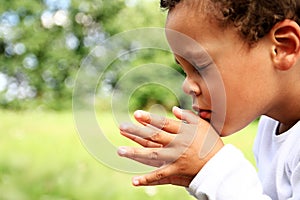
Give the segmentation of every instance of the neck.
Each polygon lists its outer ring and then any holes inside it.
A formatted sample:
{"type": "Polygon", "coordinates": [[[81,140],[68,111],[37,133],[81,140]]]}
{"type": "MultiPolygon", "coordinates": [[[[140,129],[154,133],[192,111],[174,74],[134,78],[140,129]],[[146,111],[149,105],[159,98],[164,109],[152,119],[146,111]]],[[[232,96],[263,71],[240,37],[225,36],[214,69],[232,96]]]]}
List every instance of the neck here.
{"type": "Polygon", "coordinates": [[[280,134],[288,130],[292,127],[299,121],[300,121],[300,86],[296,87],[293,87],[288,90],[293,92],[291,93],[286,92],[280,94],[281,98],[280,97],[281,100],[277,102],[275,107],[274,108],[272,113],[272,111],[267,114],[270,117],[280,122],[280,124],[278,128],[278,134],[280,134]]]}

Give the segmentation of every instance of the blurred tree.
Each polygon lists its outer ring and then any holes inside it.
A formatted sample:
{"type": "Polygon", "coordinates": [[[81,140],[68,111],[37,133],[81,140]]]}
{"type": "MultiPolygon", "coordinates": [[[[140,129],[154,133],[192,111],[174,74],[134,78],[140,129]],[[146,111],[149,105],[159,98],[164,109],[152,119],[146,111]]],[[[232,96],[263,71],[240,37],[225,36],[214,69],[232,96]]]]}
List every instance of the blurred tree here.
{"type": "MultiPolygon", "coordinates": [[[[111,36],[120,32],[131,29],[141,27],[157,26],[162,27],[164,23],[164,14],[159,8],[158,1],[148,0],[141,1],[131,0],[116,0],[112,1],[100,0],[35,0],[27,1],[12,0],[8,1],[2,1],[0,5],[0,106],[4,108],[22,109],[23,108],[32,108],[32,106],[41,106],[46,108],[57,109],[71,108],[72,92],[77,71],[83,58],[97,45],[101,43],[111,36]]],[[[164,60],[163,62],[172,62],[171,56],[161,57],[158,53],[151,53],[146,56],[136,59],[141,63],[158,58],[164,60]]],[[[135,105],[145,106],[149,103],[145,102],[144,103],[147,91],[153,94],[153,88],[148,90],[144,91],[145,96],[137,98],[135,105]]],[[[156,95],[155,101],[168,105],[171,104],[169,100],[164,101],[159,99],[167,99],[166,96],[156,95]]],[[[112,88],[114,88],[118,78],[110,82],[112,88]]],[[[116,73],[115,77],[120,76],[116,73]]]]}
{"type": "Polygon", "coordinates": [[[29,103],[33,103],[51,108],[59,109],[69,107],[71,100],[74,77],[82,58],[101,40],[105,40],[108,35],[113,33],[106,32],[103,27],[104,24],[109,23],[110,18],[126,6],[123,1],[98,1],[62,0],[26,1],[11,0],[1,2],[0,7],[0,90],[1,93],[0,100],[1,107],[20,108],[25,107],[29,103]]]}

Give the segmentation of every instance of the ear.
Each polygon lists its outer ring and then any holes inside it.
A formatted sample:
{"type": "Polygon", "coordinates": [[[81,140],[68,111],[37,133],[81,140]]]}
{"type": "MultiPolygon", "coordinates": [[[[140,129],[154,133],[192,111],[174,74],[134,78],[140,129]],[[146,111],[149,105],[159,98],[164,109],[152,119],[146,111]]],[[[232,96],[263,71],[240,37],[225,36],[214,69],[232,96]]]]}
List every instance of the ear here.
{"type": "Polygon", "coordinates": [[[297,61],[300,55],[300,27],[295,21],[287,19],[278,23],[271,29],[270,34],[272,41],[273,44],[272,55],[274,66],[280,70],[287,70],[291,68],[297,61]]]}

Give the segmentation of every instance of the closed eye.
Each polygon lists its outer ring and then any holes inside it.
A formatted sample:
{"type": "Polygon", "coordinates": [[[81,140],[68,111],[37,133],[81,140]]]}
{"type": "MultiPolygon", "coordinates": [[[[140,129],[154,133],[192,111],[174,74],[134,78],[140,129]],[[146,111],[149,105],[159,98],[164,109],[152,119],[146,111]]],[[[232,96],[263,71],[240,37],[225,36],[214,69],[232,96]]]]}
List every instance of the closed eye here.
{"type": "Polygon", "coordinates": [[[194,66],[194,71],[195,71],[200,74],[206,69],[210,66],[210,63],[205,65],[199,66],[194,66]]]}

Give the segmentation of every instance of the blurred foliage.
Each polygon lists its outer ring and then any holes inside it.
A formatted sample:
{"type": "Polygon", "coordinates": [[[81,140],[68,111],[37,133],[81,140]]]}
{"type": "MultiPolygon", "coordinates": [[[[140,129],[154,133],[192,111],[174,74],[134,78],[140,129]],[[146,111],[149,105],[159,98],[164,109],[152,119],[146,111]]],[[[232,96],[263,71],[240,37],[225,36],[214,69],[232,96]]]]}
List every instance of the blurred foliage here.
{"type": "MultiPolygon", "coordinates": [[[[2,111],[0,114],[1,123],[0,130],[0,200],[122,200],[126,199],[133,200],[168,200],[181,199],[190,200],[195,199],[182,188],[169,186],[149,187],[132,187],[131,180],[133,174],[129,174],[120,172],[101,164],[90,155],[82,145],[75,132],[72,112],[46,112],[40,111],[20,112],[2,111]]],[[[255,163],[252,151],[252,147],[257,127],[257,122],[254,122],[240,132],[224,138],[225,142],[233,144],[242,150],[245,155],[253,164],[255,163]]],[[[99,120],[101,120],[101,127],[106,135],[115,146],[124,145],[133,145],[127,140],[120,135],[112,114],[108,112],[99,114],[99,120]]]]}
{"type": "MultiPolygon", "coordinates": [[[[137,188],[132,186],[131,181],[133,174],[122,172],[109,167],[98,161],[86,151],[79,139],[74,128],[73,114],[69,111],[56,112],[46,111],[29,111],[15,112],[2,110],[0,113],[1,122],[0,131],[0,149],[1,153],[0,160],[0,200],[122,200],[126,199],[135,200],[172,200],[179,196],[184,199],[189,200],[194,199],[182,188],[166,186],[154,187],[141,187],[137,188]]],[[[105,126],[103,130],[110,130],[107,132],[115,145],[132,144],[120,135],[111,113],[103,113],[101,120],[105,126]]]]}
{"type": "MultiPolygon", "coordinates": [[[[138,1],[134,0],[116,0],[112,1],[98,0],[38,0],[24,1],[14,0],[6,1],[2,0],[0,6],[0,107],[12,109],[28,109],[39,107],[59,110],[71,108],[72,92],[76,75],[82,61],[93,48],[111,36],[126,30],[143,27],[164,27],[165,13],[159,9],[159,1],[151,0],[138,1]]],[[[159,63],[163,62],[174,67],[171,55],[166,56],[150,52],[134,60],[135,63],[146,63],[155,60],[159,63]]],[[[133,108],[141,108],[147,105],[149,93],[153,94],[153,87],[144,91],[145,96],[136,95],[133,108]]],[[[157,91],[148,102],[155,101],[169,107],[170,101],[167,95],[160,95],[157,91]]],[[[118,80],[111,84],[111,89],[118,80]]]]}

